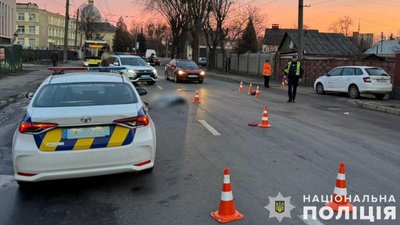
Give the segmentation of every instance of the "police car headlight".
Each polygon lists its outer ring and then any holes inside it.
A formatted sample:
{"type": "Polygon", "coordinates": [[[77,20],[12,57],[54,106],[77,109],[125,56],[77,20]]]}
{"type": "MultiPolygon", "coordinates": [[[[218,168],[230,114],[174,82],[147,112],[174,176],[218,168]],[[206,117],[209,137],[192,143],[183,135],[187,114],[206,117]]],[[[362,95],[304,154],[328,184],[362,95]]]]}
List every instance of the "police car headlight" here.
{"type": "Polygon", "coordinates": [[[135,70],[131,69],[126,70],[130,73],[135,73],[135,70]]]}

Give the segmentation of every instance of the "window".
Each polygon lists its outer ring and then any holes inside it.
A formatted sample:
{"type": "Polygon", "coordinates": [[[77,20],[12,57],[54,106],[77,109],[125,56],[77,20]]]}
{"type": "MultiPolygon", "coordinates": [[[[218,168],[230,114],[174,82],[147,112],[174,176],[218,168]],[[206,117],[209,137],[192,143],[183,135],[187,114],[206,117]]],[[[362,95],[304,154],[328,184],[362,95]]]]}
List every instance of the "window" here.
{"type": "Polygon", "coordinates": [[[363,73],[361,69],[359,68],[354,69],[356,70],[355,73],[357,75],[363,75],[363,73]]]}
{"type": "Polygon", "coordinates": [[[98,82],[96,83],[75,83],[53,84],[44,86],[39,92],[33,104],[33,107],[75,107],[84,106],[107,105],[127,104],[138,103],[138,100],[132,89],[128,84],[122,83],[108,83],[98,82]]]}
{"type": "Polygon", "coordinates": [[[18,13],[18,20],[20,21],[24,21],[25,19],[25,14],[23,13],[18,13]]]}
{"type": "Polygon", "coordinates": [[[121,62],[122,65],[139,66],[146,66],[146,62],[142,59],[138,57],[139,58],[133,57],[122,57],[120,58],[121,62]]]}
{"type": "Polygon", "coordinates": [[[348,76],[355,75],[355,68],[344,68],[341,74],[344,75],[348,76]]]}
{"type": "Polygon", "coordinates": [[[31,39],[33,38],[29,39],[29,46],[36,46],[36,39],[31,39]]]}
{"type": "Polygon", "coordinates": [[[24,34],[25,32],[25,26],[18,26],[18,34],[24,34]]]}
{"type": "Polygon", "coordinates": [[[29,33],[31,34],[35,34],[36,33],[35,28],[35,26],[29,26],[29,33]]]}
{"type": "Polygon", "coordinates": [[[30,13],[29,16],[29,21],[34,22],[36,22],[36,14],[32,13],[30,13]]]}
{"type": "Polygon", "coordinates": [[[198,68],[197,64],[192,61],[177,61],[177,67],[186,68],[198,68]]]}
{"type": "Polygon", "coordinates": [[[344,68],[337,68],[329,72],[329,75],[332,76],[339,76],[341,73],[343,69],[344,68]]]}
{"type": "Polygon", "coordinates": [[[372,76],[389,76],[383,69],[379,68],[367,68],[366,70],[369,75],[372,76]]]}

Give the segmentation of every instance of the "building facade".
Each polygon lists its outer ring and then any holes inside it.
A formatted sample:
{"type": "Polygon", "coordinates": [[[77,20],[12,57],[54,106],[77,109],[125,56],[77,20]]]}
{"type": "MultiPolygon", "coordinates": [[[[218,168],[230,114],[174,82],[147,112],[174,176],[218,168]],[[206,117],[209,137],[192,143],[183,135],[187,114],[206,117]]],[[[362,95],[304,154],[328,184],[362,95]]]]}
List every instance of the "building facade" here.
{"type": "Polygon", "coordinates": [[[14,35],[16,31],[16,0],[0,0],[0,44],[11,44],[14,37],[14,35]]]}
{"type": "MultiPolygon", "coordinates": [[[[65,16],[60,14],[51,12],[41,9],[34,3],[17,3],[16,10],[16,19],[18,36],[17,41],[20,44],[25,48],[44,49],[62,49],[64,45],[65,16]]],[[[76,34],[76,20],[71,18],[69,22],[68,43],[69,48],[74,48],[75,42],[75,36],[80,34],[76,34]]]]}

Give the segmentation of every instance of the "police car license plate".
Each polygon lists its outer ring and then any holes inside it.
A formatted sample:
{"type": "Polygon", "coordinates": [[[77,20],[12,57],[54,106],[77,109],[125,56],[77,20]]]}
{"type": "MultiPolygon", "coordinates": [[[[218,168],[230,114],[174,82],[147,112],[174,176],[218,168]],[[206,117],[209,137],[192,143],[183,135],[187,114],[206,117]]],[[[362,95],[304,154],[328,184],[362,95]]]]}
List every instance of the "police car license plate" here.
{"type": "Polygon", "coordinates": [[[75,128],[65,129],[61,130],[63,131],[62,134],[63,138],[68,139],[90,138],[100,137],[104,137],[110,135],[110,128],[107,126],[103,126],[101,127],[79,128],[75,128]]]}

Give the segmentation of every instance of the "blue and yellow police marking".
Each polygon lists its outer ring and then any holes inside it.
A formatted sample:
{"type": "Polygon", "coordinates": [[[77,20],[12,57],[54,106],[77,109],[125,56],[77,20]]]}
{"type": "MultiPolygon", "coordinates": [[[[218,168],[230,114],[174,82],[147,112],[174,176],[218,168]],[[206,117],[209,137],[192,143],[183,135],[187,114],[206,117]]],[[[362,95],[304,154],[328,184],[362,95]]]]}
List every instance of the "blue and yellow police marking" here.
{"type": "Polygon", "coordinates": [[[135,129],[131,129],[124,127],[113,125],[110,128],[110,136],[91,138],[67,139],[62,137],[62,129],[58,128],[39,134],[34,134],[34,137],[36,144],[41,151],[49,152],[54,151],[82,150],[94,149],[96,148],[113,147],[126,145],[130,144],[133,140],[135,132],[135,129]]]}

